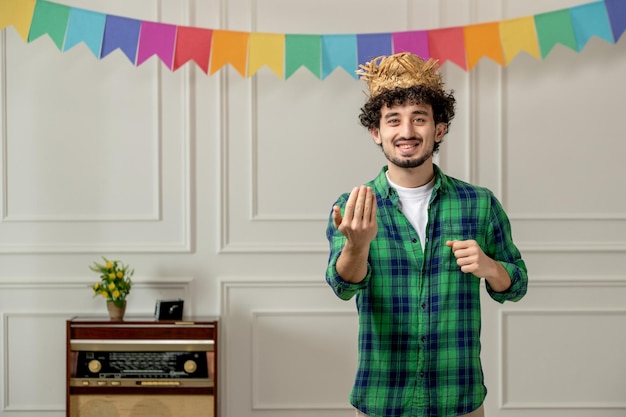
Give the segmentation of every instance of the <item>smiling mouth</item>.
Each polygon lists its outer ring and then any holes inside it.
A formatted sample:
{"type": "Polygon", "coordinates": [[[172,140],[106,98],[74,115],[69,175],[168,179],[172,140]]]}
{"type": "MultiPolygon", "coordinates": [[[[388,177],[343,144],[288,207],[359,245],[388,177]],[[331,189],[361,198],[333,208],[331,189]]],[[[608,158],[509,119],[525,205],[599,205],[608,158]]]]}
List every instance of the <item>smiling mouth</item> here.
{"type": "Polygon", "coordinates": [[[420,141],[415,140],[413,141],[403,141],[400,143],[396,144],[396,148],[402,153],[405,154],[409,154],[418,149],[422,142],[420,141]]]}

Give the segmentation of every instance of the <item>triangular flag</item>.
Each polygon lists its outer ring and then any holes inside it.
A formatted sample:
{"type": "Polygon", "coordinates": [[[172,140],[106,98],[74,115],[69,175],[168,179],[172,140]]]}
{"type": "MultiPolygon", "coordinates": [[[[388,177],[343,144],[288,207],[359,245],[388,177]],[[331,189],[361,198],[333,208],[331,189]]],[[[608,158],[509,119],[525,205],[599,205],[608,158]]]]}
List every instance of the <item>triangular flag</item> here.
{"type": "Polygon", "coordinates": [[[213,34],[212,49],[210,67],[210,74],[213,74],[223,66],[229,63],[235,69],[245,78],[247,53],[249,34],[248,32],[240,32],[220,30],[214,30],[213,34]]]}
{"type": "Polygon", "coordinates": [[[209,29],[196,28],[192,27],[179,26],[177,30],[175,52],[173,70],[176,70],[192,59],[207,74],[211,49],[211,44],[213,31],[209,29]]]}
{"type": "Polygon", "coordinates": [[[135,63],[139,38],[139,34],[141,26],[141,21],[117,16],[108,15],[106,19],[102,48],[101,49],[101,59],[110,53],[119,48],[134,65],[135,63]]]}
{"type": "Polygon", "coordinates": [[[355,72],[357,68],[357,46],[356,35],[322,35],[322,79],[327,78],[337,67],[341,67],[356,80],[357,76],[355,72]]]}
{"type": "Polygon", "coordinates": [[[428,31],[429,49],[431,57],[437,59],[442,66],[448,60],[454,63],[464,70],[467,70],[466,53],[465,49],[464,32],[462,27],[454,27],[450,28],[437,29],[428,31]]]}
{"type": "Polygon", "coordinates": [[[626,29],[626,2],[623,0],[605,0],[604,2],[608,14],[613,36],[614,41],[617,42],[620,38],[626,29]]]}
{"type": "Polygon", "coordinates": [[[102,42],[106,20],[106,15],[104,14],[82,9],[72,8],[70,12],[68,23],[66,36],[63,50],[66,51],[81,42],[84,42],[96,57],[100,57],[102,42]]]}
{"type": "Polygon", "coordinates": [[[570,13],[578,48],[578,50],[582,50],[592,36],[596,36],[610,43],[613,43],[613,36],[610,25],[606,8],[603,1],[586,4],[570,8],[570,13]]]}
{"type": "Polygon", "coordinates": [[[520,51],[524,51],[537,59],[541,59],[535,25],[535,19],[531,16],[520,18],[500,21],[500,35],[501,39],[505,65],[508,65],[512,60],[520,51]]]}
{"type": "Polygon", "coordinates": [[[469,25],[464,27],[464,35],[467,58],[468,70],[471,70],[484,56],[489,58],[503,66],[503,57],[500,36],[499,25],[497,22],[489,23],[469,25]]]}
{"type": "Polygon", "coordinates": [[[542,58],[545,58],[556,44],[560,43],[578,52],[576,40],[572,24],[569,10],[560,10],[556,11],[535,15],[535,22],[542,58]]]}
{"type": "Polygon", "coordinates": [[[25,42],[27,42],[33,15],[36,3],[36,0],[0,0],[0,31],[11,24],[25,42]]]}
{"type": "Polygon", "coordinates": [[[391,33],[382,33],[380,34],[361,34],[357,35],[358,65],[364,64],[374,58],[384,55],[389,55],[393,53],[393,45],[391,33]]]}
{"type": "Polygon", "coordinates": [[[283,72],[285,52],[285,35],[281,34],[261,33],[251,33],[249,40],[248,67],[247,77],[252,77],[259,69],[265,65],[275,73],[278,78],[283,79],[283,72]]]}
{"type": "Polygon", "coordinates": [[[393,49],[394,53],[409,52],[417,55],[425,60],[430,58],[428,35],[428,31],[409,31],[405,32],[392,33],[393,43],[393,49]]]}
{"type": "Polygon", "coordinates": [[[172,68],[176,33],[176,25],[153,22],[143,21],[141,26],[136,66],[140,65],[153,55],[157,55],[166,66],[170,69],[172,68]]]}
{"type": "Polygon", "coordinates": [[[299,68],[303,66],[313,73],[317,78],[321,78],[321,35],[307,35],[287,34],[285,41],[285,78],[287,79],[296,72],[299,68]]]}
{"type": "Polygon", "coordinates": [[[41,0],[37,0],[34,11],[28,38],[28,42],[32,42],[44,34],[48,34],[60,51],[62,49],[71,7],[41,0]]]}

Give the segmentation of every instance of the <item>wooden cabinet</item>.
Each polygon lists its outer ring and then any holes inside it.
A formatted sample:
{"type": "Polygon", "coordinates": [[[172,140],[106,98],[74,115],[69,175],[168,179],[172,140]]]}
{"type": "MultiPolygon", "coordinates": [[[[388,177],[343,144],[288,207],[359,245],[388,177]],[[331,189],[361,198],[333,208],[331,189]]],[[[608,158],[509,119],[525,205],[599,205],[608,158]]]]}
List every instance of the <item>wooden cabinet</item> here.
{"type": "Polygon", "coordinates": [[[218,318],[208,318],[186,321],[158,321],[148,318],[131,318],[117,323],[105,318],[76,317],[67,321],[66,417],[96,417],[105,416],[128,417],[196,417],[217,417],[218,401],[218,318]]]}

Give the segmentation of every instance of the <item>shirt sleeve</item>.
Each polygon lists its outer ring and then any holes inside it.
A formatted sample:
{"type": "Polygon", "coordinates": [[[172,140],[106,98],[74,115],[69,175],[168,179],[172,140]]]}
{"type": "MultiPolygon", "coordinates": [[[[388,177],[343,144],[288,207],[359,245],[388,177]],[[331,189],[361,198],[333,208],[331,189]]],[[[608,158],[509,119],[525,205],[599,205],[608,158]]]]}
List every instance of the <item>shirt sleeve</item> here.
{"type": "Polygon", "coordinates": [[[487,283],[486,288],[491,298],[501,303],[508,301],[518,301],[523,298],[527,291],[528,279],[527,268],[519,250],[513,242],[510,222],[506,214],[499,201],[492,194],[491,214],[491,218],[489,230],[489,252],[486,254],[501,263],[508,273],[511,280],[511,285],[505,292],[496,292],[487,283]]]}
{"type": "MultiPolygon", "coordinates": [[[[326,273],[326,282],[330,285],[337,297],[343,300],[349,300],[360,290],[366,287],[371,273],[370,266],[368,262],[366,276],[360,283],[351,283],[344,281],[338,273],[336,268],[336,264],[346,242],[346,238],[335,228],[332,218],[332,210],[329,219],[326,234],[330,247],[330,251],[326,273]]],[[[342,195],[335,204],[339,206],[343,209],[347,200],[347,195],[342,195]]]]}

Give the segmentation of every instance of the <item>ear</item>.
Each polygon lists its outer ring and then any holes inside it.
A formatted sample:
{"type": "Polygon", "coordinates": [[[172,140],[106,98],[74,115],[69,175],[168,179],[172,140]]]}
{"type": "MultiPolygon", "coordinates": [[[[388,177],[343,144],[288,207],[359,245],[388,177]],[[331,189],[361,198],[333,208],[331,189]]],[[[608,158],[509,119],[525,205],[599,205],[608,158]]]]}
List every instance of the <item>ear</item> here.
{"type": "Polygon", "coordinates": [[[379,145],[382,145],[382,141],[380,137],[380,132],[379,128],[370,128],[369,131],[375,143],[379,145]]]}
{"type": "Polygon", "coordinates": [[[447,132],[447,124],[445,123],[438,123],[436,126],[436,133],[435,140],[436,142],[440,142],[443,138],[447,132]]]}

